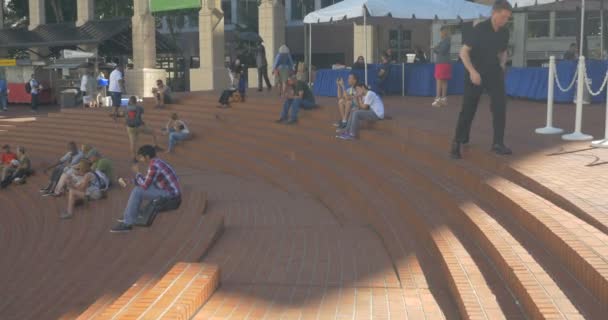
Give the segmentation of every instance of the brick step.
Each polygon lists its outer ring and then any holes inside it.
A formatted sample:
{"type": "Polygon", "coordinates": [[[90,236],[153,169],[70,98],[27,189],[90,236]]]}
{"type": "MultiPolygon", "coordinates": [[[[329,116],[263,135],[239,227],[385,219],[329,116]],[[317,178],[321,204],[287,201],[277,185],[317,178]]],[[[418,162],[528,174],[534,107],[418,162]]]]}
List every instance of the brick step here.
{"type": "MultiPolygon", "coordinates": [[[[171,261],[189,259],[198,260],[208,248],[210,241],[200,234],[217,234],[209,226],[218,224],[207,218],[203,224],[202,216],[199,223],[193,223],[192,215],[179,214],[179,221],[175,228],[167,228],[167,217],[161,215],[151,230],[158,225],[167,230],[161,233],[155,232],[145,232],[136,237],[137,241],[126,244],[121,240],[108,232],[111,225],[115,223],[112,218],[117,211],[110,210],[112,215],[100,215],[104,202],[95,202],[95,208],[91,206],[92,215],[78,215],[72,222],[79,225],[68,225],[64,222],[58,225],[64,230],[53,229],[48,238],[35,242],[39,248],[41,244],[52,244],[51,248],[61,251],[57,254],[50,252],[36,254],[41,258],[48,254],[62,256],[88,257],[85,259],[79,258],[80,273],[71,274],[69,279],[50,276],[58,273],[56,269],[66,262],[55,265],[41,265],[39,276],[32,277],[30,272],[24,280],[15,282],[17,287],[31,286],[32,293],[27,295],[38,301],[48,301],[36,295],[47,295],[51,292],[61,292],[63,297],[78,301],[86,301],[103,291],[94,288],[119,288],[124,286],[125,280],[131,279],[135,275],[151,271],[156,272],[159,265],[166,264],[171,261]],[[69,239],[70,247],[63,247],[56,245],[67,240],[61,240],[58,236],[70,235],[69,230],[75,227],[80,231],[79,240],[69,239]],[[164,242],[161,250],[155,249],[151,253],[141,249],[132,252],[135,248],[148,246],[160,239],[164,242]],[[87,281],[85,286],[81,282],[93,269],[99,271],[96,281],[87,281]],[[99,269],[99,260],[105,255],[112,264],[104,263],[105,272],[99,269]],[[193,232],[196,228],[202,228],[199,232],[193,232]],[[39,282],[44,279],[44,288],[39,282]],[[91,221],[90,217],[100,221],[91,221]],[[123,268],[130,264],[132,268],[123,268]],[[181,237],[174,234],[184,234],[181,237]],[[80,283],[73,283],[74,279],[80,283]],[[48,272],[49,276],[43,274],[48,272]]],[[[55,314],[57,308],[61,308],[61,304],[46,305],[37,303],[36,309],[21,310],[30,314],[41,313],[37,318],[55,314]]],[[[205,200],[200,194],[195,195],[196,202],[186,200],[180,209],[186,212],[195,205],[202,204],[199,208],[204,208],[205,200]]],[[[121,201],[114,195],[109,196],[120,204],[116,208],[124,209],[125,201],[121,201]]],[[[57,220],[57,213],[53,212],[52,226],[57,220]]],[[[25,237],[23,243],[25,248],[29,242],[30,237],[25,237]]],[[[11,298],[2,300],[10,305],[11,298]]],[[[51,201],[51,205],[59,202],[51,201]]],[[[30,190],[31,194],[38,191],[30,190]]],[[[13,285],[12,281],[5,284],[13,285]]],[[[66,203],[63,198],[60,203],[66,203]]],[[[186,195],[191,191],[186,190],[186,195]]],[[[29,203],[24,199],[23,203],[29,203]]],[[[4,288],[9,290],[10,286],[4,288]]]]}
{"type": "MultiPolygon", "coordinates": [[[[608,219],[603,215],[597,215],[587,211],[572,202],[565,197],[559,189],[553,190],[545,186],[540,182],[535,180],[519,169],[509,165],[501,158],[490,153],[482,147],[470,146],[464,149],[465,161],[473,164],[487,171],[503,177],[550,201],[564,210],[572,214],[606,234],[608,234],[608,219]]],[[[450,146],[450,137],[449,137],[408,126],[398,126],[394,123],[390,123],[391,129],[395,134],[403,137],[410,141],[434,147],[441,153],[446,153],[450,146]]],[[[367,133],[363,131],[363,136],[367,133]]]]}
{"type": "Polygon", "coordinates": [[[438,154],[431,152],[421,152],[426,148],[421,145],[417,145],[412,142],[401,150],[406,154],[432,166],[436,172],[452,177],[468,189],[506,211],[531,233],[535,235],[538,241],[546,248],[589,290],[602,305],[608,306],[608,301],[606,297],[608,293],[608,271],[604,267],[608,261],[608,235],[549,201],[529,190],[504,178],[495,175],[465,161],[450,161],[438,154]]]}
{"type": "Polygon", "coordinates": [[[154,319],[190,319],[194,314],[210,297],[219,285],[219,270],[216,266],[199,263],[185,263],[181,262],[174,265],[155,285],[138,296],[130,297],[130,292],[126,292],[124,297],[117,299],[130,301],[122,307],[116,310],[114,306],[110,306],[98,315],[88,319],[133,319],[137,318],[154,319]]]}

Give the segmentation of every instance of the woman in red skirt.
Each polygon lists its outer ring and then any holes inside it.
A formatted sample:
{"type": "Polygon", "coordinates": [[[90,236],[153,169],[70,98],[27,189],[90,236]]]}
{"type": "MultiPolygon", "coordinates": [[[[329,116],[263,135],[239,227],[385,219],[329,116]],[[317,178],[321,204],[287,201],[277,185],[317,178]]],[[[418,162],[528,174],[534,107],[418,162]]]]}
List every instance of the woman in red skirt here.
{"type": "Polygon", "coordinates": [[[441,36],[441,40],[433,49],[433,51],[436,55],[435,73],[436,85],[436,96],[435,100],[432,104],[433,107],[438,107],[447,106],[447,96],[448,80],[450,80],[452,75],[452,68],[450,60],[450,54],[451,40],[446,26],[442,26],[440,30],[441,36]]]}

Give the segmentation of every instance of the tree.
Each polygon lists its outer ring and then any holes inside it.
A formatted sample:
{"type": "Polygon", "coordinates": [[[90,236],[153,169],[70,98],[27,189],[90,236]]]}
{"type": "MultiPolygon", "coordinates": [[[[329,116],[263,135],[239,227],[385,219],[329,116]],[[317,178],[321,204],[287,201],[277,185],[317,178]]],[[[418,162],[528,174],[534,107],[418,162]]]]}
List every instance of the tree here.
{"type": "MultiPolygon", "coordinates": [[[[48,23],[76,21],[77,13],[77,0],[46,0],[46,18],[48,23]]],[[[105,0],[95,0],[95,17],[101,19],[115,17],[129,17],[133,15],[133,1],[105,0]]],[[[12,23],[24,19],[28,19],[29,15],[29,1],[25,0],[12,0],[7,5],[7,22],[12,23]]]]}

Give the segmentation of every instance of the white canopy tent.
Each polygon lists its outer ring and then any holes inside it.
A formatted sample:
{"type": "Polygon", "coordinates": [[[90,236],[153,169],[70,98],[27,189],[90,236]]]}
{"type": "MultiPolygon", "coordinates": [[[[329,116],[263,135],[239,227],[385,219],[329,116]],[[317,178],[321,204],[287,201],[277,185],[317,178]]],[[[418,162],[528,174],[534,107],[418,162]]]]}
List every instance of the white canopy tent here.
{"type": "MultiPolygon", "coordinates": [[[[474,19],[485,16],[486,17],[490,15],[491,10],[490,6],[470,2],[463,0],[345,0],[338,3],[308,14],[304,19],[304,23],[309,25],[309,72],[311,67],[311,57],[312,34],[311,30],[312,24],[319,23],[324,23],[358,18],[362,17],[364,26],[367,25],[367,17],[389,17],[401,19],[423,19],[427,20],[438,19],[474,19]]],[[[367,85],[367,64],[368,60],[367,53],[367,32],[364,32],[365,50],[365,82],[367,85]]]]}

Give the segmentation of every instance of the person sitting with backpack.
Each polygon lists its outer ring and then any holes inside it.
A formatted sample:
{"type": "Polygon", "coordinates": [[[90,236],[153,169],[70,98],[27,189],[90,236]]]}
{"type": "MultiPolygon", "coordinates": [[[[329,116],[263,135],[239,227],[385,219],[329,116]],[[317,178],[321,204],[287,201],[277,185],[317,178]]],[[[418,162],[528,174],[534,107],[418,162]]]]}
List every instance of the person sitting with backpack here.
{"type": "Polygon", "coordinates": [[[68,200],[67,209],[61,213],[60,218],[63,219],[69,219],[73,217],[73,212],[77,201],[92,200],[98,200],[104,197],[109,184],[107,177],[99,171],[91,171],[91,162],[86,159],[81,159],[76,169],[76,174],[68,179],[68,200]]]}
{"type": "Polygon", "coordinates": [[[111,229],[113,233],[130,231],[135,223],[142,203],[145,200],[153,201],[159,199],[171,199],[180,204],[182,193],[178,177],[174,169],[168,163],[156,157],[156,149],[150,145],[144,145],[138,151],[138,161],[149,166],[146,175],[141,174],[137,163],[132,165],[132,170],[135,174],[135,179],[131,182],[135,185],[131,193],[127,205],[123,214],[123,218],[118,220],[118,224],[111,229]]]}
{"type": "Polygon", "coordinates": [[[127,131],[130,143],[130,147],[133,158],[134,163],[137,163],[136,156],[136,151],[138,140],[139,134],[147,134],[152,136],[154,144],[156,150],[160,151],[163,149],[158,146],[156,134],[155,134],[154,130],[148,127],[143,120],[143,115],[144,111],[143,107],[137,105],[137,99],[135,96],[131,96],[128,103],[126,111],[126,121],[127,131]]]}
{"type": "Polygon", "coordinates": [[[43,170],[44,173],[47,174],[49,170],[53,169],[49,182],[47,186],[40,189],[40,192],[44,195],[51,193],[55,190],[57,184],[62,174],[67,171],[76,166],[83,157],[83,153],[78,148],[75,142],[72,141],[68,143],[68,152],[64,156],[60,158],[58,162],[43,170]]]}
{"type": "Polygon", "coordinates": [[[6,171],[3,178],[0,182],[0,188],[5,188],[12,183],[21,184],[25,183],[25,178],[32,174],[31,166],[31,162],[23,146],[19,146],[17,149],[17,153],[18,159],[12,160],[12,164],[10,168],[5,169],[6,171]]]}
{"type": "MultiPolygon", "coordinates": [[[[89,145],[86,144],[82,146],[82,152],[87,156],[83,157],[91,162],[91,170],[94,171],[98,170],[105,176],[109,182],[112,176],[112,171],[111,162],[106,159],[102,159],[98,151],[89,145]],[[102,161],[101,166],[99,163],[101,159],[102,161]]],[[[47,196],[58,197],[62,196],[67,191],[67,186],[70,179],[74,179],[77,174],[76,168],[72,168],[68,170],[63,172],[56,185],[54,191],[49,193],[43,194],[43,196],[47,196]]]]}

